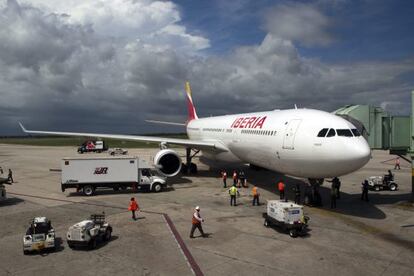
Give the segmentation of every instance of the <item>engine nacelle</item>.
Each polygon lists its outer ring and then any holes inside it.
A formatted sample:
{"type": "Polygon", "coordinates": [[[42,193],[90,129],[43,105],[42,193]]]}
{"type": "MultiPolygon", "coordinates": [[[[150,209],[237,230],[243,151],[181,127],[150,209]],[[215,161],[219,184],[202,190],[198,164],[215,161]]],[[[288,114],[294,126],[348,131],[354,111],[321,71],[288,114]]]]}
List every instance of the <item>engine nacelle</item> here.
{"type": "Polygon", "coordinates": [[[170,149],[164,149],[162,150],[161,150],[155,155],[154,160],[154,164],[157,170],[158,171],[162,174],[167,177],[171,177],[176,175],[180,172],[182,164],[182,162],[180,156],[174,151],[170,149]]]}

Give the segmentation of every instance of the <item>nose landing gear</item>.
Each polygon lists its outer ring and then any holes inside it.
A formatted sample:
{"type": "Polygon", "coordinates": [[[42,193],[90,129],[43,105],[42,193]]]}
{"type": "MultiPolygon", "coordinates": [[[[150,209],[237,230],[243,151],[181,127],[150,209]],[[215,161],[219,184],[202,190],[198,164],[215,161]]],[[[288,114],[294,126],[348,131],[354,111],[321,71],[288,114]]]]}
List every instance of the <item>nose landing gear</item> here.
{"type": "Polygon", "coordinates": [[[306,189],[304,203],[305,201],[305,205],[317,207],[322,206],[322,200],[321,196],[319,192],[319,187],[323,184],[324,180],[325,179],[309,179],[309,184],[310,184],[306,189]]]}

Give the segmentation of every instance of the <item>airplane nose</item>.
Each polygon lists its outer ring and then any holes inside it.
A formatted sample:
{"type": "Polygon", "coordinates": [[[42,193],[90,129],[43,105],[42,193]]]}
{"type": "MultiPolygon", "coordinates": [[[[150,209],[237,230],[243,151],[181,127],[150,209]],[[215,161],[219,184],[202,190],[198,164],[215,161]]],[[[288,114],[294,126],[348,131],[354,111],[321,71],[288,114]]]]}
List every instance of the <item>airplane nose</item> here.
{"type": "Polygon", "coordinates": [[[352,155],[354,160],[362,167],[371,159],[371,150],[368,144],[365,139],[361,138],[358,144],[357,142],[352,149],[352,155]]]}
{"type": "Polygon", "coordinates": [[[341,164],[341,168],[339,168],[337,174],[342,175],[355,171],[361,168],[368,163],[371,157],[371,151],[369,145],[363,137],[358,138],[354,138],[348,140],[342,139],[342,149],[339,151],[340,155],[338,155],[338,164],[341,164]]]}

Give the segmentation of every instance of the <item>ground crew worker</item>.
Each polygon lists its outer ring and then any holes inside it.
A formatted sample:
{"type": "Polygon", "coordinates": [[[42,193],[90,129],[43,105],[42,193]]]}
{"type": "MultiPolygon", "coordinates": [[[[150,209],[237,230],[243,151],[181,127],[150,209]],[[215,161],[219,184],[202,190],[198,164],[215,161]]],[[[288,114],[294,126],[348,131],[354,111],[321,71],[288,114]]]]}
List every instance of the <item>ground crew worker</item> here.
{"type": "Polygon", "coordinates": [[[240,195],[239,191],[238,190],[234,184],[229,190],[230,198],[230,205],[232,206],[237,206],[236,201],[236,195],[240,195]],[[234,202],[234,205],[233,204],[234,202]]]}
{"type": "Polygon", "coordinates": [[[222,170],[222,174],[223,186],[225,189],[227,186],[227,181],[226,183],[227,179],[227,174],[226,170],[222,170]]]}
{"type": "Polygon", "coordinates": [[[332,183],[332,187],[335,189],[336,197],[338,200],[340,197],[340,189],[341,183],[338,177],[335,177],[331,180],[333,181],[327,181],[332,183]]]}
{"type": "Polygon", "coordinates": [[[132,219],[135,220],[136,220],[135,212],[138,211],[139,211],[139,207],[137,202],[133,196],[130,200],[130,201],[129,205],[128,210],[132,212],[132,219]]]}
{"type": "Polygon", "coordinates": [[[369,201],[368,196],[368,191],[369,185],[368,180],[364,180],[364,182],[362,182],[362,191],[361,200],[364,200],[368,202],[369,201]]]}
{"type": "Polygon", "coordinates": [[[258,191],[257,185],[256,187],[255,185],[252,189],[253,200],[252,204],[254,207],[256,203],[257,206],[260,206],[259,197],[260,193],[258,191]]]}
{"type": "Polygon", "coordinates": [[[332,183],[332,188],[335,189],[336,197],[338,200],[340,197],[340,189],[341,183],[338,177],[335,177],[331,180],[325,180],[328,182],[332,183]]]}
{"type": "Polygon", "coordinates": [[[394,169],[395,171],[398,167],[398,170],[400,170],[400,160],[398,156],[395,160],[395,165],[394,169]]]}
{"type": "Polygon", "coordinates": [[[9,169],[8,174],[8,180],[10,183],[14,183],[12,171],[13,170],[9,169]]]}
{"type": "Polygon", "coordinates": [[[194,238],[194,232],[197,227],[199,230],[202,236],[202,237],[206,237],[206,236],[203,231],[201,223],[205,220],[201,218],[200,211],[200,207],[198,206],[196,206],[195,211],[193,214],[192,221],[192,226],[190,234],[190,238],[194,238]]]}
{"type": "Polygon", "coordinates": [[[246,183],[246,179],[245,176],[244,171],[240,171],[239,174],[239,183],[242,185],[240,186],[247,187],[246,183]]]}
{"type": "Polygon", "coordinates": [[[285,185],[283,181],[281,179],[278,183],[278,188],[280,196],[281,201],[283,198],[284,200],[285,192],[285,185]]]}
{"type": "Polygon", "coordinates": [[[293,189],[295,196],[295,204],[300,204],[300,197],[301,191],[300,193],[300,188],[299,184],[296,184],[296,185],[293,189]]]}
{"type": "Polygon", "coordinates": [[[394,176],[391,171],[392,170],[388,170],[388,175],[387,176],[389,181],[393,181],[394,180],[394,176]]]}
{"type": "Polygon", "coordinates": [[[233,171],[233,177],[232,175],[233,179],[233,185],[236,185],[238,181],[238,175],[236,170],[233,171]]]}
{"type": "Polygon", "coordinates": [[[332,183],[331,188],[331,209],[332,209],[336,208],[336,204],[337,192],[336,188],[334,184],[335,183],[332,183]]]}

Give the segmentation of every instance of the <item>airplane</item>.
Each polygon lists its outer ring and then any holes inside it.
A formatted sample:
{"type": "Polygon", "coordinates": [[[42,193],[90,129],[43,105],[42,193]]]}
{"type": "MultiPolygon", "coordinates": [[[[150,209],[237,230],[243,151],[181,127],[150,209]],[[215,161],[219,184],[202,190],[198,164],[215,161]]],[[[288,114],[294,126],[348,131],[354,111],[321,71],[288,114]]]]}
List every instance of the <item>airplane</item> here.
{"type": "Polygon", "coordinates": [[[203,156],[199,159],[213,163],[217,162],[242,163],[296,177],[309,179],[311,184],[322,183],[324,178],[338,177],[356,171],[365,165],[371,157],[371,151],[367,142],[352,123],[336,115],[320,110],[300,108],[259,112],[199,118],[193,102],[190,84],[186,81],[185,86],[188,111],[188,119],[185,124],[157,121],[153,122],[185,126],[189,139],[183,139],[127,135],[28,130],[20,123],[23,132],[30,134],[48,134],[53,135],[95,137],[160,143],[160,149],[154,158],[154,164],[162,174],[169,177],[177,175],[182,168],[195,172],[198,168],[191,161],[196,154],[201,151],[203,156]],[[186,147],[186,162],[184,165],[179,154],[168,146],[177,145],[186,147]]]}

